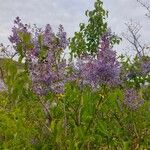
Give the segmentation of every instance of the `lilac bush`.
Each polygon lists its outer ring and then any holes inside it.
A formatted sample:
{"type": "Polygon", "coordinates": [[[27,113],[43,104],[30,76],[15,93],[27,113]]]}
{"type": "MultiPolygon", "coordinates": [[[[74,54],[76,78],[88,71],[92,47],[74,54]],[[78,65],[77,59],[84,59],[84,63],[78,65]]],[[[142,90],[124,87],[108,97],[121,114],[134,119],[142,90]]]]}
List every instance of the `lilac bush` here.
{"type": "Polygon", "coordinates": [[[32,82],[33,86],[33,90],[39,95],[44,95],[48,93],[48,92],[61,93],[64,91],[65,74],[66,60],[63,58],[61,58],[62,53],[63,55],[63,50],[67,47],[68,43],[68,41],[63,26],[61,25],[60,24],[58,32],[55,36],[55,34],[52,30],[51,26],[48,23],[43,31],[42,29],[35,27],[37,28],[32,28],[28,25],[24,25],[19,17],[18,16],[14,22],[17,26],[14,26],[12,30],[13,34],[9,37],[10,42],[14,45],[16,46],[20,43],[22,43],[21,36],[21,35],[26,36],[26,34],[30,35],[29,40],[29,44],[31,45],[30,49],[24,50],[25,59],[32,82]]]}
{"type": "Polygon", "coordinates": [[[150,131],[149,127],[150,121],[150,115],[149,111],[150,101],[150,85],[142,86],[141,85],[149,82],[149,59],[144,59],[136,57],[131,62],[129,58],[122,61],[118,59],[116,51],[113,50],[113,44],[116,43],[114,36],[108,29],[106,33],[107,23],[104,27],[94,26],[96,34],[91,33],[94,24],[103,9],[100,9],[102,5],[101,1],[97,0],[94,11],[87,11],[86,13],[92,21],[85,29],[85,24],[80,24],[81,32],[76,32],[71,44],[70,48],[73,55],[68,58],[68,62],[64,57],[64,51],[70,43],[62,25],[58,26],[58,32],[54,33],[49,23],[44,28],[40,28],[35,25],[33,26],[22,23],[19,17],[15,19],[11,34],[9,39],[14,49],[18,54],[18,62],[5,59],[6,62],[0,63],[2,70],[2,74],[9,91],[1,91],[4,87],[0,81],[0,145],[0,149],[81,149],[92,149],[96,150],[103,149],[146,149],[150,147],[149,138],[150,140],[150,131]],[[98,32],[102,34],[97,36],[98,32]],[[88,43],[87,38],[90,38],[88,43]]]}

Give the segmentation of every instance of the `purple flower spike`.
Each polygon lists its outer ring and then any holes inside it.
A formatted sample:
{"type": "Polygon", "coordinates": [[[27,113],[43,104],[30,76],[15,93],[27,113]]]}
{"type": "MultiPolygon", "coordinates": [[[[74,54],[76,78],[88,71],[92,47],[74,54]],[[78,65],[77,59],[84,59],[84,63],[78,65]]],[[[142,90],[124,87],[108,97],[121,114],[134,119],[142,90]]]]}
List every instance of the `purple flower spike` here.
{"type": "Polygon", "coordinates": [[[59,39],[59,46],[63,48],[64,50],[68,45],[68,41],[66,35],[67,35],[65,31],[64,33],[64,29],[62,25],[59,26],[59,30],[57,34],[57,35],[59,39]]]}
{"type": "Polygon", "coordinates": [[[26,44],[20,37],[20,33],[27,35],[26,34],[26,33],[30,34],[30,43],[26,45],[24,45],[24,49],[23,51],[26,63],[28,66],[28,71],[32,81],[33,90],[36,94],[40,95],[44,95],[48,93],[48,92],[61,93],[64,91],[64,84],[66,80],[66,70],[65,72],[66,65],[66,60],[61,58],[61,55],[68,44],[66,33],[62,25],[60,25],[57,36],[53,31],[50,25],[51,24],[47,24],[44,30],[43,30],[35,25],[34,26],[33,28],[27,25],[22,23],[20,18],[18,17],[17,17],[14,22],[15,25],[12,30],[12,34],[9,38],[10,42],[16,47],[21,42],[23,43],[21,44],[26,44]]]}
{"type": "Polygon", "coordinates": [[[144,101],[137,92],[136,90],[132,89],[128,89],[125,91],[125,95],[124,104],[130,108],[130,109],[135,110],[139,108],[144,102],[144,101]]]}
{"type": "Polygon", "coordinates": [[[89,84],[90,85],[94,88],[98,88],[100,86],[105,84],[109,86],[115,86],[119,84],[120,82],[120,65],[116,57],[116,52],[112,50],[112,49],[110,46],[109,37],[106,33],[103,38],[102,36],[102,40],[100,43],[100,47],[97,56],[97,58],[91,57],[93,56],[87,57],[83,60],[82,61],[82,65],[80,65],[82,77],[83,79],[83,83],[89,84]]]}
{"type": "Polygon", "coordinates": [[[142,70],[142,72],[144,75],[148,75],[150,72],[150,61],[144,61],[141,66],[142,70]]]}

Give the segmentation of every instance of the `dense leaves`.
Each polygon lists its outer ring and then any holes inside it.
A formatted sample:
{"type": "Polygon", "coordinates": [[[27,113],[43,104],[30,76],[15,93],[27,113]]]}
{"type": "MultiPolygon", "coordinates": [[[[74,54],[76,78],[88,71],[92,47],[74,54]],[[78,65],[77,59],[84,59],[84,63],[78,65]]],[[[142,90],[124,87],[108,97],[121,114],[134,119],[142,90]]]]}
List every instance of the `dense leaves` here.
{"type": "MultiPolygon", "coordinates": [[[[74,37],[70,39],[70,43],[69,46],[71,50],[70,55],[71,53],[71,57],[75,57],[84,55],[85,54],[90,54],[95,55],[97,52],[99,44],[99,40],[108,29],[108,25],[107,24],[106,19],[108,16],[108,12],[104,10],[103,6],[103,2],[100,0],[95,1],[94,10],[87,10],[85,13],[86,17],[88,17],[88,24],[82,23],[81,22],[79,26],[80,28],[79,32],[75,32],[74,37]]],[[[121,39],[114,34],[111,37],[111,44],[119,43],[121,39]]]]}

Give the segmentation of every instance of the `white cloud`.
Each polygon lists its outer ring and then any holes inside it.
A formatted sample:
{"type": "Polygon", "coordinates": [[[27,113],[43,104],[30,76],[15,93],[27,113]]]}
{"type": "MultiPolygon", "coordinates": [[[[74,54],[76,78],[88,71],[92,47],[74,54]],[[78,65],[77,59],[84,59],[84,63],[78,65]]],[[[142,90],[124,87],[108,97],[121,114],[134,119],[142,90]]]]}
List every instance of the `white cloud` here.
{"type": "MultiPolygon", "coordinates": [[[[78,31],[78,24],[81,22],[85,22],[86,18],[84,14],[85,10],[93,8],[94,1],[88,0],[33,0],[6,0],[2,2],[1,1],[0,10],[0,23],[1,21],[0,30],[0,43],[3,42],[7,43],[8,41],[6,37],[8,36],[8,33],[10,33],[14,18],[18,15],[24,22],[33,24],[34,23],[35,23],[40,26],[44,26],[46,23],[50,23],[55,29],[59,24],[63,24],[66,30],[69,34],[69,36],[73,35],[73,34],[77,29],[78,31]]],[[[144,36],[144,40],[147,41],[149,40],[150,31],[149,29],[150,19],[146,18],[144,15],[147,11],[139,5],[136,1],[137,0],[103,0],[105,8],[109,11],[109,17],[108,21],[110,26],[111,26],[112,30],[119,34],[123,31],[125,31],[125,27],[124,23],[128,21],[128,20],[132,18],[136,20],[142,24],[143,26],[142,33],[144,36]]],[[[126,45],[122,45],[117,48],[121,49],[126,45]]]]}

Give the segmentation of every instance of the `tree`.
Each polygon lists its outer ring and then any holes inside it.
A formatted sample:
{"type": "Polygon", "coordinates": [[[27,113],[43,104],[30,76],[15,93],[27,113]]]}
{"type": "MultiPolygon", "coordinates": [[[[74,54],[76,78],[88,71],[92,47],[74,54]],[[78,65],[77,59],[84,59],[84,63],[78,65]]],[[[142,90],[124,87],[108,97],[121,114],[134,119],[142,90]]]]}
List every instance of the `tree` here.
{"type": "MultiPolygon", "coordinates": [[[[71,52],[70,52],[72,57],[80,56],[84,54],[91,54],[93,55],[97,53],[97,49],[99,45],[99,42],[103,34],[108,30],[108,26],[106,20],[106,19],[108,16],[108,11],[104,10],[103,6],[103,2],[100,0],[95,1],[94,10],[89,11],[88,9],[85,13],[85,14],[88,18],[88,24],[82,23],[79,24],[80,28],[79,32],[75,32],[74,37],[70,39],[70,46],[71,52]]],[[[113,35],[111,41],[113,43],[119,43],[120,39],[113,35]]]]}
{"type": "Polygon", "coordinates": [[[142,57],[140,56],[144,55],[145,52],[148,46],[146,44],[142,44],[141,41],[141,36],[140,32],[141,28],[142,28],[140,24],[136,23],[134,23],[131,19],[130,22],[126,23],[125,24],[127,28],[127,32],[123,32],[122,35],[125,40],[127,40],[127,41],[131,46],[134,51],[136,51],[136,54],[139,56],[137,57],[142,57]]]}

